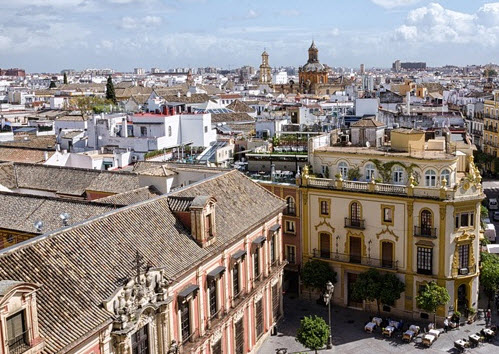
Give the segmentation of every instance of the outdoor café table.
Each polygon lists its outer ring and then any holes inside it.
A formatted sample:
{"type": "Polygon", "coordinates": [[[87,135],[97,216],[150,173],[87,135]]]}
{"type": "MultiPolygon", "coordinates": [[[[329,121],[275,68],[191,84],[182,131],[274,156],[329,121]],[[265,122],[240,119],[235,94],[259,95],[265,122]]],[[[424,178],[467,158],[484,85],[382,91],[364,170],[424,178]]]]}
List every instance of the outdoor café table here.
{"type": "Polygon", "coordinates": [[[485,334],[489,336],[494,336],[494,332],[490,329],[489,328],[485,328],[484,331],[485,334]]]}
{"type": "Polygon", "coordinates": [[[461,339],[459,339],[454,342],[455,347],[460,349],[464,349],[468,344],[467,342],[461,339]]]}
{"type": "Polygon", "coordinates": [[[388,335],[390,338],[392,334],[395,329],[396,328],[392,326],[388,326],[384,328],[383,335],[388,335]]]}
{"type": "Polygon", "coordinates": [[[370,322],[366,324],[364,329],[365,329],[366,332],[372,333],[376,326],[376,323],[370,322]]]}
{"type": "Polygon", "coordinates": [[[472,343],[477,344],[480,342],[481,338],[476,334],[472,334],[469,336],[470,342],[474,342],[472,343]]]}
{"type": "Polygon", "coordinates": [[[438,337],[432,334],[425,334],[423,337],[422,343],[426,346],[428,347],[432,345],[433,343],[437,338],[438,337]]]}

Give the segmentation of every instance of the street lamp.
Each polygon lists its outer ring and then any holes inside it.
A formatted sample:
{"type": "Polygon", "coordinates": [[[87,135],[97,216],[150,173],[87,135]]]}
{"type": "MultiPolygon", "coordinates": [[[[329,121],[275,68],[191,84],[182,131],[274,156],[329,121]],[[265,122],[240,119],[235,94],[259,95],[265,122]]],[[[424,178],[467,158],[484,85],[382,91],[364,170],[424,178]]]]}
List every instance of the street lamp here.
{"type": "Polygon", "coordinates": [[[331,301],[334,290],[334,285],[330,282],[332,281],[328,281],[326,284],[326,292],[324,295],[324,300],[326,304],[328,307],[329,321],[329,325],[330,333],[328,339],[327,347],[328,349],[332,349],[332,337],[331,316],[331,301]]]}

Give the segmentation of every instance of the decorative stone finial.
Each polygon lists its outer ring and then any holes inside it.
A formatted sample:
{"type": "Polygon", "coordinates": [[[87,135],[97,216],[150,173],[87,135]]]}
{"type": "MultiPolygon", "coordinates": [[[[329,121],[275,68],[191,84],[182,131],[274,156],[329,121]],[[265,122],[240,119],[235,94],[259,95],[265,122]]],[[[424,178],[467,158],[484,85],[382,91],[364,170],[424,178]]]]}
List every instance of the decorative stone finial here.
{"type": "Polygon", "coordinates": [[[302,176],[304,177],[308,177],[309,175],[309,169],[308,165],[305,165],[303,168],[302,176]]]}

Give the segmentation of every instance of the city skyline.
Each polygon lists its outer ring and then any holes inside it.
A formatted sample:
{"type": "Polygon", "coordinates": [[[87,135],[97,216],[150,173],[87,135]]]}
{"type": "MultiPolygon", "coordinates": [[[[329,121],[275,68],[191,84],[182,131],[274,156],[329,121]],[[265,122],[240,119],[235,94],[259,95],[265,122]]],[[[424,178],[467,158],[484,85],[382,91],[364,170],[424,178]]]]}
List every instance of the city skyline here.
{"type": "Polygon", "coordinates": [[[271,5],[262,1],[158,0],[20,0],[15,3],[3,4],[3,20],[0,26],[0,67],[23,67],[30,72],[56,72],[68,68],[108,67],[121,71],[131,71],[134,67],[159,68],[213,66],[226,68],[247,65],[258,66],[264,47],[270,53],[270,66],[298,66],[306,63],[306,51],[313,38],[319,48],[319,61],[331,66],[356,67],[362,62],[368,67],[390,67],[395,58],[404,61],[426,61],[429,66],[483,64],[494,62],[499,52],[499,2],[482,1],[362,0],[352,2],[336,1],[324,2],[273,1],[271,5]]]}

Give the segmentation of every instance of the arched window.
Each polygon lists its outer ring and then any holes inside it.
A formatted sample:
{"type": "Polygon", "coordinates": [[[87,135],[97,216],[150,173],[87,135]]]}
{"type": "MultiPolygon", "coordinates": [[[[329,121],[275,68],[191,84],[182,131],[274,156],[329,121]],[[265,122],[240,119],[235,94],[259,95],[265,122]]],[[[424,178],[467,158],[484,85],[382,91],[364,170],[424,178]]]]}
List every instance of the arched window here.
{"type": "Polygon", "coordinates": [[[348,166],[346,162],[340,162],[338,165],[339,173],[342,177],[343,179],[347,179],[348,173],[348,166]]]}
{"type": "Polygon", "coordinates": [[[440,181],[443,186],[443,181],[445,178],[446,182],[446,186],[450,186],[451,182],[450,180],[451,176],[450,175],[450,171],[448,169],[444,169],[441,173],[440,177],[440,181]]]}
{"type": "Polygon", "coordinates": [[[361,206],[359,202],[352,202],[350,205],[350,225],[353,227],[360,227],[362,222],[362,213],[361,206]]]}
{"type": "Polygon", "coordinates": [[[320,257],[323,258],[330,258],[331,250],[331,244],[330,235],[327,233],[320,233],[320,257]]]}
{"type": "Polygon", "coordinates": [[[429,210],[425,209],[421,211],[420,216],[420,234],[423,236],[433,236],[432,230],[433,230],[432,226],[433,222],[432,212],[429,210]]]}
{"type": "Polygon", "coordinates": [[[425,172],[425,186],[428,187],[435,187],[436,185],[436,174],[435,170],[430,169],[425,172]]]}
{"type": "Polygon", "coordinates": [[[393,170],[393,183],[398,184],[404,184],[404,169],[400,166],[395,166],[393,170]]]}
{"type": "Polygon", "coordinates": [[[365,170],[366,181],[370,182],[371,181],[375,178],[375,168],[374,164],[370,163],[366,165],[365,170]]]}
{"type": "Polygon", "coordinates": [[[295,201],[293,197],[290,196],[286,198],[287,204],[286,214],[291,215],[295,215],[296,211],[295,205],[295,201]]]}
{"type": "Polygon", "coordinates": [[[172,135],[172,130],[171,126],[168,126],[168,136],[171,137],[172,135]]]}

